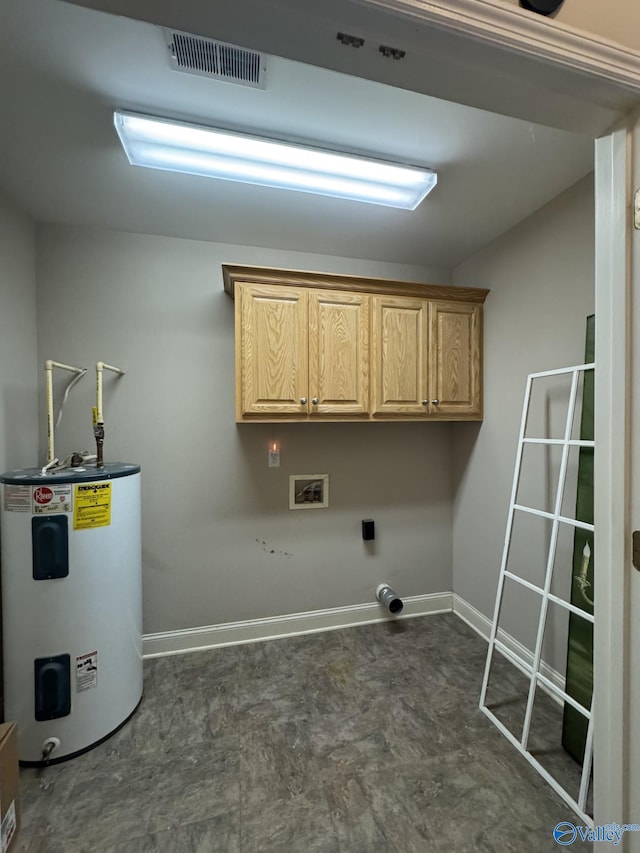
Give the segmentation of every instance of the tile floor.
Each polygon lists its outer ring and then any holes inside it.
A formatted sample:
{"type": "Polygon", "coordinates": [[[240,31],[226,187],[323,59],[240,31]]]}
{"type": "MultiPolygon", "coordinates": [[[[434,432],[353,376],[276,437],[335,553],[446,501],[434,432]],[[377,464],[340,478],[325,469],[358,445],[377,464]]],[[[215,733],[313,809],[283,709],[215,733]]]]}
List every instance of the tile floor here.
{"type": "MultiPolygon", "coordinates": [[[[453,614],[446,614],[152,660],[145,662],[145,698],[133,719],[107,742],[75,760],[41,770],[25,769],[21,772],[23,825],[15,853],[215,853],[387,853],[464,853],[470,851],[533,853],[558,850],[551,833],[557,822],[573,819],[570,811],[486,719],[477,706],[487,645],[453,614]]],[[[571,851],[591,849],[591,845],[576,842],[571,851]]]]}

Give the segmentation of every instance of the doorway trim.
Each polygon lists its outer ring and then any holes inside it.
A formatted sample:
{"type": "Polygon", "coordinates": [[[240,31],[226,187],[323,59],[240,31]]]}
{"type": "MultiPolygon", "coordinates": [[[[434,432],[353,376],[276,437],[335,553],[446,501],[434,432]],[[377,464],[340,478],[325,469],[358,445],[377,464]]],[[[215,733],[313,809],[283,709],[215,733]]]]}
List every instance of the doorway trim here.
{"type": "Polygon", "coordinates": [[[630,613],[627,578],[629,559],[629,510],[631,442],[630,420],[631,282],[631,147],[633,120],[631,115],[596,143],[596,302],[595,432],[596,436],[594,514],[597,537],[595,543],[595,566],[607,569],[595,573],[596,620],[594,627],[594,714],[596,744],[606,744],[606,749],[596,748],[594,780],[594,801],[596,805],[596,823],[625,823],[625,795],[628,782],[628,703],[627,698],[630,613]]]}

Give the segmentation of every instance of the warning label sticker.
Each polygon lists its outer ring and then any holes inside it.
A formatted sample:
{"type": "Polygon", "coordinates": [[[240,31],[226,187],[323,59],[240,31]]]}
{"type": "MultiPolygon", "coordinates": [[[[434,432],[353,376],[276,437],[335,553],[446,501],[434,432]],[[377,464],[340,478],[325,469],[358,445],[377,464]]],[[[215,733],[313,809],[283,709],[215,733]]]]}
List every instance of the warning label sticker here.
{"type": "Polygon", "coordinates": [[[94,483],[83,485],[75,485],[74,498],[74,505],[73,526],[75,530],[88,529],[111,525],[111,482],[104,483],[94,483]]]}
{"type": "Polygon", "coordinates": [[[97,687],[98,663],[98,655],[97,650],[75,658],[76,660],[76,692],[80,692],[97,687]]]}
{"type": "Polygon", "coordinates": [[[29,512],[31,509],[31,487],[26,485],[4,484],[3,506],[5,511],[22,512],[29,512]]]}
{"type": "Polygon", "coordinates": [[[70,512],[73,506],[72,489],[72,484],[53,484],[50,486],[44,486],[32,487],[32,512],[35,514],[42,514],[63,513],[70,512]]]}

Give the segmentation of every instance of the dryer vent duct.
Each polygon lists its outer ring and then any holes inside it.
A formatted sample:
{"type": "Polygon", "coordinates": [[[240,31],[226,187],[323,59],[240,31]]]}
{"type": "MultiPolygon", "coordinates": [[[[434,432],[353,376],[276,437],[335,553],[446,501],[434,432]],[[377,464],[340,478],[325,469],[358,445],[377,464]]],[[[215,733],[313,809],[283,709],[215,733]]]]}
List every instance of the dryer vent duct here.
{"type": "Polygon", "coordinates": [[[266,84],[266,76],[267,58],[265,54],[222,42],[170,29],[163,28],[171,66],[174,70],[195,75],[208,77],[264,90],[266,84]]]}
{"type": "Polygon", "coordinates": [[[376,597],[380,603],[386,607],[392,615],[399,615],[402,611],[404,604],[395,591],[386,583],[380,583],[376,589],[376,597]]]}

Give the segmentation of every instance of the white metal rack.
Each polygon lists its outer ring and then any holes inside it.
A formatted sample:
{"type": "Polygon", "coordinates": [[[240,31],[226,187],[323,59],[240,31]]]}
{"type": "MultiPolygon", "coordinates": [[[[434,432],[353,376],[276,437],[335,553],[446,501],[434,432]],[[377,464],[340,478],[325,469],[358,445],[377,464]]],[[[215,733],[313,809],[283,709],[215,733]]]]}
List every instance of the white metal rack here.
{"type": "Polygon", "coordinates": [[[582,705],[541,672],[542,652],[549,601],[592,623],[595,619],[592,615],[551,592],[559,530],[562,524],[593,531],[595,526],[561,514],[562,510],[570,447],[594,448],[594,441],[571,439],[575,415],[580,375],[596,366],[592,363],[562,369],[530,374],[527,380],[509,510],[492,626],[480,700],[480,708],[502,733],[561,797],[592,828],[594,820],[585,812],[591,774],[593,751],[593,711],[582,705]],[[582,774],[577,801],[552,775],[529,750],[529,737],[536,690],[538,686],[562,702],[566,702],[587,719],[588,723],[582,774]],[[528,660],[498,639],[498,626],[506,578],[540,595],[541,604],[535,645],[528,660]],[[527,677],[530,681],[522,734],[519,740],[485,704],[494,651],[498,652],[527,677]],[[559,474],[553,512],[542,511],[516,502],[521,473],[524,448],[528,444],[555,445],[562,448],[559,474]],[[551,533],[543,587],[538,586],[508,569],[514,519],[517,513],[529,513],[551,521],[551,533]],[[562,439],[526,437],[527,426],[533,382],[538,379],[571,374],[571,384],[566,422],[562,439]]]}

